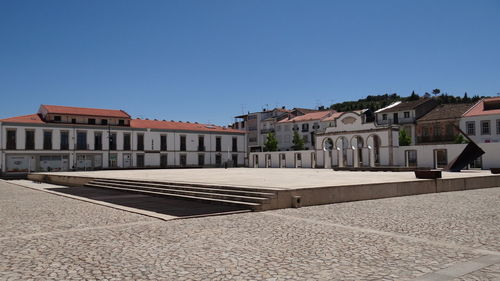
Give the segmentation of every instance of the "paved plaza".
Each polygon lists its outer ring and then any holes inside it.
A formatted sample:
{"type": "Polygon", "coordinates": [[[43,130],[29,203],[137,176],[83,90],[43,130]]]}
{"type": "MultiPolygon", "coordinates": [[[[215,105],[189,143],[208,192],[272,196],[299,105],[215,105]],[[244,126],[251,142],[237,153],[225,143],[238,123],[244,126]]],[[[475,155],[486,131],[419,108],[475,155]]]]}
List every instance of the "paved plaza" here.
{"type": "Polygon", "coordinates": [[[500,280],[500,188],[483,189],[344,203],[302,208],[166,221],[27,188],[0,181],[0,280],[454,280],[500,280]]]}
{"type": "MultiPolygon", "coordinates": [[[[334,171],[331,169],[305,169],[283,168],[231,168],[229,169],[166,169],[132,170],[91,171],[79,172],[63,172],[41,173],[45,174],[88,177],[95,178],[105,178],[139,180],[162,181],[209,184],[260,187],[279,189],[289,189],[347,185],[416,181],[414,172],[372,172],[334,171]]],[[[485,176],[491,176],[490,171],[472,170],[457,173],[443,172],[443,179],[485,176]]]]}

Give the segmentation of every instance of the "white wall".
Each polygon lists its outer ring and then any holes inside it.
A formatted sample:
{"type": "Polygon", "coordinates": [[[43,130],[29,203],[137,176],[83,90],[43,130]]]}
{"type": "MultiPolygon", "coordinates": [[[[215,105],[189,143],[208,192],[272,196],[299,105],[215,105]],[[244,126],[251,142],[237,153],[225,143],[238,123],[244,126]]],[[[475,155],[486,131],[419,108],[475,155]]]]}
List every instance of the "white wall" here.
{"type": "Polygon", "coordinates": [[[479,143],[500,143],[500,132],[497,131],[497,121],[500,121],[500,115],[484,115],[482,116],[464,117],[460,119],[460,129],[465,133],[467,133],[466,122],[475,122],[475,135],[468,135],[474,142],[479,143]],[[490,122],[490,135],[481,135],[481,121],[487,121],[488,119],[490,122]]]}

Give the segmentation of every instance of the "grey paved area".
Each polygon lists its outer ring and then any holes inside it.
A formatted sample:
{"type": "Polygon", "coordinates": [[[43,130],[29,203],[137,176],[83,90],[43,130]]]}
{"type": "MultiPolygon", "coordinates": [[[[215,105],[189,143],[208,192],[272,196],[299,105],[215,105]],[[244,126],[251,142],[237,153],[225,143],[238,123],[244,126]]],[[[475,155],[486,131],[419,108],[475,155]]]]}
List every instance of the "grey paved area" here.
{"type": "Polygon", "coordinates": [[[463,271],[460,276],[441,280],[494,280],[498,277],[498,262],[482,268],[474,262],[490,257],[494,260],[500,256],[498,224],[500,213],[500,188],[434,194],[272,211],[170,221],[163,221],[23,188],[0,182],[0,280],[413,280],[437,272],[449,272],[451,277],[458,267],[463,271]],[[467,272],[461,264],[470,265],[472,272],[467,272]]]}
{"type": "MultiPolygon", "coordinates": [[[[228,169],[162,169],[97,171],[44,173],[42,174],[56,174],[60,175],[123,179],[184,182],[241,186],[262,187],[280,189],[307,188],[312,187],[331,186],[393,182],[418,181],[413,172],[370,172],[334,171],[330,169],[304,169],[282,168],[232,168],[228,169]]],[[[443,178],[453,178],[483,176],[493,176],[489,171],[471,170],[458,173],[443,172],[443,178]]]]}

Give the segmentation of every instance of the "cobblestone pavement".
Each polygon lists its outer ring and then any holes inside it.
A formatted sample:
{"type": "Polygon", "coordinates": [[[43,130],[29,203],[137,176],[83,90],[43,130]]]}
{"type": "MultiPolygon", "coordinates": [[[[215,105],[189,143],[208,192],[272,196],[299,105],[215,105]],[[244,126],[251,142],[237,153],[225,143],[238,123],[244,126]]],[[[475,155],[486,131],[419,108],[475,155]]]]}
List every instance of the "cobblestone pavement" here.
{"type": "MultiPolygon", "coordinates": [[[[170,221],[163,221],[32,190],[0,182],[0,280],[410,280],[486,256],[499,257],[500,188],[425,195],[328,205],[304,208],[170,221]]],[[[499,264],[495,263],[467,273],[441,280],[493,280],[499,277],[499,264]]]]}

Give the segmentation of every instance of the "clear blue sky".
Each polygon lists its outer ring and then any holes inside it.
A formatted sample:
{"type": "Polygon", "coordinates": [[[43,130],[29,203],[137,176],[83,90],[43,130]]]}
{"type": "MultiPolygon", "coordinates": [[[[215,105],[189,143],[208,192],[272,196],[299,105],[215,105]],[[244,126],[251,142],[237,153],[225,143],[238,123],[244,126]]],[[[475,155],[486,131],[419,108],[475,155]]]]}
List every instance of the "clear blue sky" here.
{"type": "Polygon", "coordinates": [[[413,89],[420,94],[438,88],[451,94],[462,95],[466,91],[471,95],[496,95],[500,90],[500,0],[377,0],[358,1],[310,0],[164,0],[160,1],[62,0],[0,0],[0,118],[34,113],[42,103],[61,105],[124,109],[135,117],[170,119],[228,124],[234,115],[247,111],[257,111],[267,106],[312,107],[361,98],[369,94],[397,93],[408,96],[413,89]]]}

